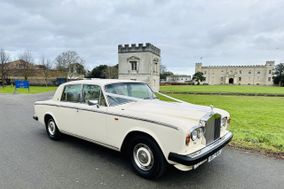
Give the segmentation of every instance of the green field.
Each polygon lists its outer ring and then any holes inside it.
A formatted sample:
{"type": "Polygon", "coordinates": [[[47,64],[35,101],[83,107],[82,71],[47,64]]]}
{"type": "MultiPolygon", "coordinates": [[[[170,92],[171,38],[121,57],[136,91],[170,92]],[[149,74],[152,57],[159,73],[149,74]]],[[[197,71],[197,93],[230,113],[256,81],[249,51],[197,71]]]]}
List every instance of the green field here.
{"type": "Polygon", "coordinates": [[[284,94],[284,87],[270,86],[254,86],[234,85],[169,85],[165,86],[161,86],[160,90],[162,91],[177,92],[194,92],[203,93],[214,92],[214,93],[218,92],[225,93],[243,93],[264,94],[284,94]]]}
{"type": "Polygon", "coordinates": [[[232,143],[234,146],[262,151],[268,153],[270,152],[275,153],[281,153],[283,156],[284,150],[284,97],[261,97],[239,96],[204,95],[173,94],[173,97],[195,104],[208,105],[213,105],[216,107],[224,109],[230,112],[232,119],[230,129],[233,132],[234,136],[232,143]]]}
{"type": "MultiPolygon", "coordinates": [[[[17,89],[17,94],[34,94],[47,92],[51,91],[55,91],[57,87],[51,86],[53,87],[47,86],[49,87],[39,86],[31,86],[29,92],[28,89],[17,89]]],[[[13,88],[15,87],[10,86],[6,86],[3,88],[4,87],[0,87],[0,93],[4,93],[13,94],[15,89],[13,88]]]]}

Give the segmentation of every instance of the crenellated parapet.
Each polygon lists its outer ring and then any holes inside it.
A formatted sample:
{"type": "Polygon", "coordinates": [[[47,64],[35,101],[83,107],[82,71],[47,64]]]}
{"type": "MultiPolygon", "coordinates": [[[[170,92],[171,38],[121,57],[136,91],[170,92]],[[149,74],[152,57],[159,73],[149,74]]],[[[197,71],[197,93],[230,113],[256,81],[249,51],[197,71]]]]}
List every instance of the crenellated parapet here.
{"type": "Polygon", "coordinates": [[[196,63],[196,67],[201,67],[202,69],[206,68],[204,69],[208,68],[206,69],[211,68],[264,68],[270,66],[274,67],[273,66],[275,65],[275,61],[266,61],[265,65],[220,65],[206,66],[202,66],[202,63],[196,63]]]}
{"type": "Polygon", "coordinates": [[[155,46],[150,43],[142,44],[144,43],[141,43],[137,44],[127,44],[121,45],[123,44],[118,45],[118,53],[123,53],[140,52],[151,52],[159,56],[160,56],[161,50],[155,46]]]}

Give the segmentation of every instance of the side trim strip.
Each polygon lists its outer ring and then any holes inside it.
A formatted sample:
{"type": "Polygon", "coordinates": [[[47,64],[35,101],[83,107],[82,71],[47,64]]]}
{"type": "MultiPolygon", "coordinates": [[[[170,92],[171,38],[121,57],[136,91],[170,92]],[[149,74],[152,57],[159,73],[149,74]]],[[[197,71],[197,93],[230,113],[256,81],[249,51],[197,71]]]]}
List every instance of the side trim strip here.
{"type": "Polygon", "coordinates": [[[39,103],[35,103],[35,105],[43,105],[59,107],[68,108],[79,110],[94,112],[103,114],[116,116],[132,119],[143,121],[151,123],[156,124],[170,128],[177,130],[179,130],[178,127],[165,123],[151,120],[142,118],[132,117],[134,116],[129,116],[121,114],[117,114],[106,112],[96,110],[92,110],[83,108],[79,108],[68,106],[61,105],[49,104],[39,103]]]}
{"type": "Polygon", "coordinates": [[[73,136],[77,138],[79,138],[93,143],[103,146],[113,149],[117,151],[119,151],[119,148],[114,146],[110,145],[100,142],[97,141],[89,138],[77,135],[63,130],[60,130],[60,132],[61,132],[68,135],[73,136]]]}

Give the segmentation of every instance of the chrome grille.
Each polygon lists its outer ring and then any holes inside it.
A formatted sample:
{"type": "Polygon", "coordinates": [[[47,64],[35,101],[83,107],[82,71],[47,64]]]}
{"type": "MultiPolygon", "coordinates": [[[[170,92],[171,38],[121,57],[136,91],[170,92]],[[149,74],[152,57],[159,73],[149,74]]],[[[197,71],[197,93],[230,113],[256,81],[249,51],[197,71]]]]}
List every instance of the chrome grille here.
{"type": "Polygon", "coordinates": [[[206,123],[205,128],[205,135],[204,133],[206,140],[206,144],[210,144],[211,143],[217,139],[220,138],[220,134],[221,120],[221,116],[218,114],[214,114],[211,118],[210,117],[206,123]]]}

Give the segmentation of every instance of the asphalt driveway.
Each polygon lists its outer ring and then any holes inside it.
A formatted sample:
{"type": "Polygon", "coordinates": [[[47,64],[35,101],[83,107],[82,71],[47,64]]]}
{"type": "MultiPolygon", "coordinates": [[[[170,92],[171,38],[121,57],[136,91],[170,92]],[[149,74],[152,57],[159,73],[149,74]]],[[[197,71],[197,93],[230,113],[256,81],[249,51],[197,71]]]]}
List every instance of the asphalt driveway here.
{"type": "Polygon", "coordinates": [[[46,135],[44,127],[32,119],[33,111],[33,102],[37,100],[45,99],[51,96],[51,93],[35,95],[0,95],[0,188],[25,188],[50,188],[138,188],[213,188],[282,188],[284,185],[284,161],[232,149],[228,148],[224,149],[222,155],[210,163],[205,164],[201,166],[197,170],[189,172],[181,172],[173,168],[169,168],[168,172],[160,179],[155,181],[149,181],[136,176],[132,171],[128,163],[119,153],[82,140],[67,136],[61,141],[52,141],[46,135]]]}

